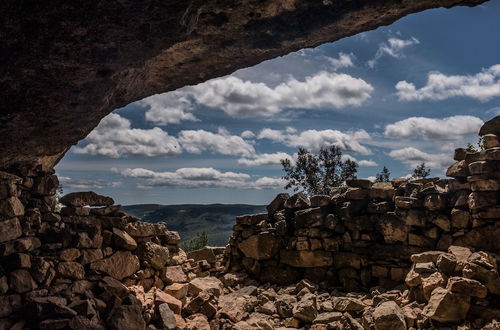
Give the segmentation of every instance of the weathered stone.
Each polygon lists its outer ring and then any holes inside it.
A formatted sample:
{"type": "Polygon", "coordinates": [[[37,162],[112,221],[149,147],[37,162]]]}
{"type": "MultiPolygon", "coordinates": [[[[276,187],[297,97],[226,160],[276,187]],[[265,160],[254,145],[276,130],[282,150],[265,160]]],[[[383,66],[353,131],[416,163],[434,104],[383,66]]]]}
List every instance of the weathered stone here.
{"type": "Polygon", "coordinates": [[[237,216],[236,219],[236,223],[242,225],[248,225],[248,226],[257,224],[261,222],[261,221],[268,220],[268,214],[266,213],[262,213],[258,214],[245,215],[237,216]]]}
{"type": "Polygon", "coordinates": [[[439,256],[443,254],[445,252],[439,251],[427,251],[417,254],[413,254],[411,257],[411,261],[414,263],[426,263],[430,262],[435,263],[437,262],[439,256]]]}
{"type": "Polygon", "coordinates": [[[21,236],[22,234],[22,228],[18,218],[14,217],[4,221],[0,221],[0,243],[1,243],[15,239],[21,236]]]}
{"type": "Polygon", "coordinates": [[[175,330],[177,327],[177,323],[174,312],[172,311],[168,305],[168,304],[165,303],[158,306],[158,311],[163,328],[169,330],[175,330]]]}
{"type": "Polygon", "coordinates": [[[496,191],[500,190],[500,180],[496,179],[487,179],[483,180],[479,180],[473,181],[471,183],[471,190],[474,191],[496,191]]]}
{"type": "Polygon", "coordinates": [[[369,193],[369,197],[373,199],[377,199],[392,200],[393,196],[394,196],[395,190],[391,182],[377,182],[372,185],[370,190],[369,193]]]}
{"type": "Polygon", "coordinates": [[[13,196],[6,199],[0,200],[0,219],[5,218],[11,218],[20,216],[24,215],[24,206],[20,200],[16,197],[13,196]]]}
{"type": "Polygon", "coordinates": [[[223,286],[221,281],[215,277],[210,276],[208,277],[203,277],[194,279],[189,282],[188,291],[191,295],[196,296],[202,291],[214,296],[220,296],[222,292],[223,286]]]}
{"type": "Polygon", "coordinates": [[[369,190],[361,188],[357,188],[349,187],[345,193],[344,197],[348,200],[362,200],[368,197],[369,193],[369,190]]]}
{"type": "Polygon", "coordinates": [[[446,209],[447,205],[447,204],[446,200],[444,196],[439,194],[430,194],[425,197],[424,205],[428,210],[433,211],[438,211],[446,209]]]}
{"type": "Polygon", "coordinates": [[[331,252],[325,251],[302,251],[284,250],[280,250],[280,261],[285,264],[289,265],[293,267],[301,267],[305,268],[312,267],[322,267],[329,266],[333,265],[333,257],[331,252]]]}
{"type": "Polygon", "coordinates": [[[313,322],[315,324],[328,324],[341,319],[342,315],[342,313],[338,312],[324,312],[326,313],[321,313],[317,315],[313,322]]]}
{"type": "Polygon", "coordinates": [[[399,306],[393,301],[387,301],[382,303],[375,308],[372,313],[374,324],[376,330],[403,330],[407,329],[403,312],[399,306]]]}
{"type": "Polygon", "coordinates": [[[274,199],[266,208],[268,212],[269,215],[273,215],[280,210],[284,208],[284,205],[287,199],[290,197],[288,193],[279,193],[274,199]]]}
{"type": "Polygon", "coordinates": [[[238,247],[243,253],[246,257],[258,260],[264,260],[269,259],[277,255],[279,251],[280,245],[280,240],[274,235],[268,232],[263,232],[256,235],[251,236],[247,239],[238,244],[238,247]]]}
{"type": "Polygon", "coordinates": [[[359,311],[363,310],[366,306],[361,300],[355,298],[347,297],[333,297],[332,300],[334,310],[341,311],[341,312],[352,311],[359,311]]]}
{"type": "Polygon", "coordinates": [[[196,261],[206,260],[209,263],[215,263],[216,261],[216,256],[214,252],[214,249],[210,247],[204,247],[204,248],[197,250],[191,251],[187,253],[187,257],[196,261]]]}
{"type": "MultiPolygon", "coordinates": [[[[241,289],[231,293],[220,296],[218,301],[219,307],[218,315],[227,318],[233,322],[238,322],[247,317],[248,317],[249,313],[253,310],[258,303],[258,301],[256,297],[252,295],[250,288],[247,287],[247,289],[241,289]]],[[[253,289],[257,289],[254,286],[253,289]]]]}
{"type": "Polygon", "coordinates": [[[55,195],[56,192],[59,185],[59,181],[57,176],[55,175],[43,175],[45,176],[37,177],[35,178],[33,187],[32,189],[33,193],[40,195],[55,195]]]}
{"type": "Polygon", "coordinates": [[[449,167],[448,168],[446,172],[446,176],[458,178],[465,178],[470,175],[468,167],[468,163],[464,160],[462,160],[455,163],[449,167]]]}
{"type": "Polygon", "coordinates": [[[37,285],[28,270],[23,269],[13,270],[9,275],[9,279],[10,289],[17,293],[23,293],[31,291],[37,288],[37,285]]]}
{"type": "Polygon", "coordinates": [[[446,289],[438,287],[432,292],[428,303],[423,310],[424,315],[436,321],[444,323],[459,323],[465,319],[470,307],[470,297],[452,292],[446,289]]]}
{"type": "Polygon", "coordinates": [[[500,135],[500,116],[497,116],[492,119],[484,123],[479,132],[479,136],[484,136],[489,134],[500,135]]]}
{"type": "Polygon", "coordinates": [[[80,250],[75,248],[69,248],[62,250],[59,254],[59,259],[63,261],[72,261],[77,259],[81,254],[80,250]]]}
{"type": "Polygon", "coordinates": [[[103,259],[104,255],[101,249],[83,249],[82,251],[81,249],[82,255],[82,256],[80,260],[80,263],[84,265],[103,259]]]}
{"type": "Polygon", "coordinates": [[[482,284],[478,281],[461,277],[451,277],[448,281],[446,288],[452,292],[478,298],[485,298],[487,295],[487,288],[482,284]]]}
{"type": "Polygon", "coordinates": [[[146,328],[146,324],[143,318],[141,308],[137,305],[122,305],[113,309],[108,317],[107,324],[110,329],[115,330],[134,329],[143,330],[146,328]]]}
{"type": "Polygon", "coordinates": [[[467,228],[470,223],[471,218],[469,212],[457,209],[452,209],[451,214],[451,227],[457,229],[462,229],[467,228]]]}
{"type": "Polygon", "coordinates": [[[318,227],[323,225],[326,214],[324,210],[319,207],[314,208],[310,208],[302,210],[296,211],[294,215],[295,223],[296,228],[312,227],[318,227]]]}
{"type": "Polygon", "coordinates": [[[163,290],[163,291],[177,299],[182,300],[188,293],[188,288],[189,284],[187,283],[173,283],[173,284],[166,286],[163,290]]]}
{"type": "Polygon", "coordinates": [[[202,314],[198,313],[196,313],[186,318],[186,322],[185,327],[186,330],[211,330],[210,325],[206,316],[202,314]]]}
{"type": "Polygon", "coordinates": [[[176,314],[180,314],[182,309],[182,302],[174,297],[168,294],[161,290],[156,290],[154,296],[154,304],[157,306],[162,305],[160,304],[166,303],[172,311],[176,314]]]}
{"type": "Polygon", "coordinates": [[[166,266],[162,271],[161,275],[161,279],[169,283],[181,283],[189,281],[181,266],[166,266]]]}
{"type": "Polygon", "coordinates": [[[83,267],[80,263],[69,261],[65,262],[60,262],[57,266],[57,270],[58,276],[77,280],[82,279],[84,279],[85,275],[85,272],[83,267]]]}
{"type": "Polygon", "coordinates": [[[159,223],[137,222],[132,222],[125,225],[125,230],[130,236],[135,237],[161,236],[164,235],[167,229],[164,223],[159,223]]]}
{"type": "Polygon", "coordinates": [[[325,207],[331,204],[331,197],[328,195],[314,195],[310,198],[311,206],[311,207],[315,208],[316,207],[325,207]]]}
{"type": "Polygon", "coordinates": [[[131,251],[136,249],[137,247],[137,242],[126,232],[122,230],[117,228],[112,229],[113,233],[113,237],[112,239],[115,246],[120,249],[130,250],[131,251]]]}
{"type": "Polygon", "coordinates": [[[304,193],[298,193],[296,194],[295,194],[290,197],[285,201],[284,206],[287,209],[292,209],[309,208],[311,205],[309,200],[304,193]]]}
{"type": "Polygon", "coordinates": [[[487,134],[482,136],[482,141],[484,148],[489,149],[487,148],[491,148],[500,147],[500,140],[499,135],[493,134],[487,134]]]}
{"type": "Polygon", "coordinates": [[[467,154],[467,150],[464,148],[458,148],[454,150],[454,155],[453,159],[457,161],[460,161],[465,160],[466,154],[467,154]]]}
{"type": "Polygon", "coordinates": [[[121,251],[117,251],[111,256],[107,258],[94,262],[90,264],[90,269],[100,271],[105,273],[109,275],[118,280],[122,280],[122,279],[131,275],[135,273],[140,267],[139,261],[137,257],[129,252],[121,251]]]}
{"type": "Polygon", "coordinates": [[[408,236],[409,228],[401,218],[394,214],[395,213],[390,212],[383,215],[379,221],[376,225],[377,229],[381,232],[384,237],[385,242],[389,243],[398,242],[402,242],[406,241],[408,236]]]}
{"type": "Polygon", "coordinates": [[[397,196],[394,198],[396,207],[400,209],[406,209],[417,208],[421,207],[421,201],[416,198],[412,197],[397,196]]]}
{"type": "Polygon", "coordinates": [[[152,242],[147,242],[143,244],[140,244],[137,249],[136,254],[141,261],[147,265],[155,269],[160,270],[165,266],[169,258],[169,252],[168,248],[152,242]]]}
{"type": "Polygon", "coordinates": [[[304,295],[299,302],[295,304],[292,310],[292,313],[294,317],[308,323],[312,323],[315,318],[317,317],[318,313],[317,308],[316,299],[314,295],[310,293],[304,295]]]}
{"type": "Polygon", "coordinates": [[[59,202],[66,206],[80,207],[87,206],[108,206],[114,204],[114,200],[112,198],[100,195],[99,195],[94,192],[88,191],[90,192],[78,192],[70,193],[60,198],[59,202]]]}
{"type": "Polygon", "coordinates": [[[421,277],[421,281],[423,293],[426,300],[430,299],[431,294],[435,288],[439,287],[443,288],[446,287],[447,281],[447,277],[441,273],[439,272],[435,272],[431,274],[424,276],[421,277]]]}
{"type": "Polygon", "coordinates": [[[469,169],[471,175],[480,175],[485,174],[490,175],[488,174],[494,173],[500,170],[500,162],[496,161],[475,161],[477,162],[473,162],[468,165],[469,169]]]}

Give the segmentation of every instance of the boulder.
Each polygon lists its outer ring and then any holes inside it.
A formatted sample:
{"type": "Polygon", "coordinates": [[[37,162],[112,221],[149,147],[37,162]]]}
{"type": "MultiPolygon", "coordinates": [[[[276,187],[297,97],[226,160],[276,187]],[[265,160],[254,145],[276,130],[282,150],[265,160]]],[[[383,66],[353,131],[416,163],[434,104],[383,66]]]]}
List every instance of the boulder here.
{"type": "Polygon", "coordinates": [[[185,327],[184,329],[189,330],[211,330],[210,325],[206,316],[202,314],[198,313],[190,316],[186,318],[186,322],[185,327]]]}
{"type": "Polygon", "coordinates": [[[462,160],[455,163],[449,167],[448,168],[446,172],[446,176],[457,178],[465,178],[470,175],[468,167],[468,163],[464,160],[462,160]]]}
{"type": "Polygon", "coordinates": [[[78,280],[84,279],[85,275],[84,267],[80,263],[71,261],[66,261],[68,262],[60,262],[57,266],[57,272],[58,276],[62,277],[67,278],[78,280]]]}
{"type": "Polygon", "coordinates": [[[166,225],[163,223],[154,223],[142,222],[138,221],[136,222],[130,222],[125,226],[125,230],[130,236],[135,237],[161,236],[164,235],[167,231],[166,225]]]}
{"type": "Polygon", "coordinates": [[[249,313],[252,312],[259,302],[255,296],[256,287],[246,287],[231,293],[220,296],[218,301],[219,309],[217,313],[221,316],[227,318],[233,322],[238,322],[248,317],[249,313]]]}
{"type": "Polygon", "coordinates": [[[188,259],[193,259],[196,261],[206,260],[207,262],[212,264],[216,262],[216,256],[213,248],[207,246],[201,249],[188,252],[187,255],[188,259]]]}
{"type": "Polygon", "coordinates": [[[333,297],[332,300],[333,309],[337,311],[344,312],[354,312],[363,310],[366,306],[361,300],[355,298],[349,297],[333,297]]]}
{"type": "Polygon", "coordinates": [[[143,330],[146,328],[146,324],[142,315],[141,309],[139,305],[122,305],[113,309],[110,314],[107,320],[107,324],[109,329],[116,330],[135,329],[139,330],[143,330]]]}
{"type": "Polygon", "coordinates": [[[374,325],[376,330],[403,330],[407,329],[403,312],[399,306],[393,301],[387,301],[380,304],[373,310],[372,314],[374,325]]]}
{"type": "Polygon", "coordinates": [[[470,297],[462,294],[454,293],[444,288],[438,287],[431,293],[428,303],[423,310],[423,314],[433,320],[443,323],[460,323],[465,319],[470,307],[470,297]]]}
{"type": "Polygon", "coordinates": [[[266,208],[268,212],[268,214],[272,216],[273,215],[280,210],[284,208],[285,203],[289,197],[290,197],[288,193],[279,193],[274,199],[266,208]]]}
{"type": "Polygon", "coordinates": [[[251,236],[245,240],[238,244],[238,247],[243,253],[246,257],[258,260],[264,260],[272,258],[278,254],[280,246],[280,240],[274,235],[268,232],[262,232],[258,234],[251,236]]]}
{"type": "Polygon", "coordinates": [[[307,293],[301,298],[299,302],[295,304],[292,310],[293,317],[294,317],[307,323],[312,323],[318,314],[317,306],[316,302],[316,298],[312,293],[307,293]]]}
{"type": "Polygon", "coordinates": [[[479,136],[484,136],[488,134],[500,135],[500,116],[497,116],[492,119],[486,122],[485,123],[481,128],[479,132],[479,136]]]}
{"type": "Polygon", "coordinates": [[[160,276],[162,280],[167,282],[170,283],[181,283],[189,281],[181,266],[168,266],[162,269],[161,276],[160,276]]]}
{"type": "Polygon", "coordinates": [[[15,217],[4,221],[0,221],[0,243],[1,243],[15,239],[21,236],[22,234],[22,228],[20,223],[17,217],[15,217]]]}
{"type": "Polygon", "coordinates": [[[409,230],[409,226],[406,225],[405,221],[392,212],[384,214],[376,225],[377,228],[382,234],[386,243],[405,242],[407,239],[409,230]]]}
{"type": "Polygon", "coordinates": [[[80,207],[85,206],[108,206],[114,204],[114,200],[110,197],[99,195],[94,192],[88,191],[90,192],[78,192],[70,193],[60,198],[59,201],[62,204],[66,206],[80,207]]]}
{"type": "Polygon", "coordinates": [[[177,322],[174,313],[166,303],[164,303],[158,306],[158,313],[160,317],[161,324],[164,329],[171,330],[175,330],[177,327],[177,322]]]}
{"type": "Polygon", "coordinates": [[[183,299],[188,293],[188,288],[189,284],[187,283],[174,283],[172,284],[167,286],[162,290],[165,292],[179,300],[183,299]]]}
{"type": "Polygon", "coordinates": [[[218,278],[209,276],[210,277],[202,277],[196,278],[190,281],[188,287],[188,293],[194,296],[198,295],[202,291],[217,297],[221,295],[223,287],[222,282],[218,278]]]}
{"type": "Polygon", "coordinates": [[[333,265],[333,256],[331,252],[327,251],[308,251],[304,250],[300,251],[290,250],[280,250],[280,262],[293,267],[305,268],[314,267],[322,267],[329,266],[333,265]]]}
{"type": "Polygon", "coordinates": [[[119,249],[129,250],[131,251],[136,249],[137,247],[137,242],[126,232],[122,230],[117,228],[113,228],[112,230],[113,234],[112,238],[114,246],[118,248],[119,249]]]}
{"type": "Polygon", "coordinates": [[[287,209],[295,209],[308,208],[312,205],[311,204],[309,200],[305,194],[300,192],[300,193],[295,194],[293,195],[285,201],[284,206],[287,209]]]}
{"type": "Polygon", "coordinates": [[[90,269],[100,271],[105,273],[109,275],[118,280],[122,280],[126,277],[130,276],[139,270],[140,266],[138,257],[128,251],[117,251],[111,256],[107,258],[94,262],[90,264],[90,269]]]}
{"type": "Polygon", "coordinates": [[[166,264],[169,258],[169,252],[168,248],[152,242],[147,242],[143,244],[140,244],[137,249],[136,254],[141,261],[146,265],[153,268],[158,270],[162,270],[166,264]]]}
{"type": "Polygon", "coordinates": [[[392,200],[395,190],[391,182],[377,182],[372,185],[370,190],[369,193],[369,197],[373,199],[375,199],[392,200]]]}
{"type": "Polygon", "coordinates": [[[158,306],[162,304],[166,303],[172,311],[176,314],[180,314],[182,309],[182,302],[174,297],[168,294],[163,291],[159,289],[155,291],[154,296],[154,302],[155,306],[158,306]]]}
{"type": "Polygon", "coordinates": [[[10,218],[24,215],[24,206],[20,200],[16,197],[13,196],[6,199],[0,200],[0,218],[1,220],[4,216],[6,218],[10,218]]]}
{"type": "Polygon", "coordinates": [[[446,288],[452,292],[478,298],[486,298],[488,292],[486,287],[478,281],[476,280],[460,277],[451,277],[448,281],[447,287],[446,288]]]}
{"type": "Polygon", "coordinates": [[[37,288],[37,285],[28,270],[22,269],[18,269],[13,271],[9,275],[9,279],[10,289],[17,293],[23,293],[31,291],[37,288]]]}

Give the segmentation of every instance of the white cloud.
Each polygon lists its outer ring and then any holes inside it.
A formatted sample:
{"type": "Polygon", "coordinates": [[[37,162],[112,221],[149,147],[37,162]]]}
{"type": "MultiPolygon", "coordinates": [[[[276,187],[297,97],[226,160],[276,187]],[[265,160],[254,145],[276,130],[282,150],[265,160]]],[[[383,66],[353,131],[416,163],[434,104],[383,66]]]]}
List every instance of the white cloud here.
{"type": "Polygon", "coordinates": [[[327,60],[331,65],[334,71],[335,70],[342,68],[350,67],[354,66],[353,61],[355,58],[354,54],[351,53],[347,54],[340,52],[338,58],[334,58],[327,56],[326,57],[327,60]]]}
{"type": "Polygon", "coordinates": [[[423,162],[425,162],[428,167],[432,169],[440,169],[448,166],[452,164],[453,162],[452,156],[449,154],[430,154],[413,147],[407,147],[400,149],[391,151],[389,154],[392,158],[402,161],[404,163],[413,167],[423,162]]]}
{"type": "Polygon", "coordinates": [[[157,172],[142,168],[135,168],[131,169],[124,169],[121,173],[124,177],[141,179],[145,180],[138,187],[145,188],[160,186],[182,188],[226,188],[249,189],[266,189],[283,187],[284,184],[282,179],[271,178],[267,177],[261,177],[255,181],[251,181],[251,176],[245,173],[227,172],[222,172],[213,168],[181,168],[173,172],[157,172]]]}
{"type": "Polygon", "coordinates": [[[141,129],[131,128],[131,124],[129,120],[117,114],[109,114],[100,123],[84,140],[88,143],[83,147],[76,147],[73,151],[78,154],[85,154],[105,156],[116,158],[128,155],[155,156],[169,156],[181,154],[181,148],[176,138],[168,135],[168,133],[157,127],[150,129],[141,129]]]}
{"type": "Polygon", "coordinates": [[[246,130],[241,133],[241,137],[245,139],[251,139],[255,137],[255,135],[252,131],[248,130],[246,130]]]}
{"type": "Polygon", "coordinates": [[[437,72],[429,73],[426,84],[422,87],[417,89],[415,85],[406,81],[399,81],[395,86],[399,100],[406,101],[437,100],[443,100],[454,97],[467,97],[484,102],[500,96],[500,63],[485,69],[478,73],[473,75],[454,75],[450,76],[437,72]]]}
{"type": "Polygon", "coordinates": [[[374,166],[378,166],[378,165],[375,161],[371,160],[360,160],[359,162],[358,160],[358,165],[361,166],[370,167],[374,166]]]}
{"type": "Polygon", "coordinates": [[[411,117],[386,126],[384,134],[391,137],[400,138],[413,138],[419,136],[429,139],[436,140],[453,140],[462,139],[464,136],[472,134],[477,134],[484,123],[481,119],[473,116],[458,115],[444,118],[443,119],[420,117],[411,117]]]}
{"type": "MultiPolygon", "coordinates": [[[[370,96],[373,91],[373,87],[362,79],[353,77],[349,75],[332,73],[322,71],[312,76],[306,77],[304,81],[299,81],[292,77],[274,87],[270,87],[264,83],[249,82],[233,76],[215,79],[195,86],[185,87],[176,91],[155,96],[155,110],[151,109],[146,115],[149,120],[164,123],[177,122],[181,120],[195,120],[190,112],[194,102],[208,107],[220,109],[231,116],[237,117],[272,116],[280,112],[284,109],[340,109],[350,106],[361,106],[370,96]]],[[[341,56],[339,60],[344,66],[349,61],[341,56]]]]}
{"type": "Polygon", "coordinates": [[[191,102],[187,96],[179,92],[175,91],[170,93],[153,95],[138,102],[141,105],[149,107],[145,114],[145,119],[160,125],[177,124],[183,121],[199,121],[191,112],[193,109],[191,102]]]}
{"type": "Polygon", "coordinates": [[[319,131],[314,129],[304,131],[297,135],[291,135],[287,136],[286,145],[293,147],[303,147],[312,151],[318,151],[321,147],[326,146],[334,145],[345,151],[351,151],[366,155],[372,152],[366,147],[360,144],[360,141],[370,139],[370,135],[364,130],[359,130],[357,131],[344,133],[340,131],[328,129],[319,131]]]}
{"type": "Polygon", "coordinates": [[[261,139],[268,139],[277,142],[283,142],[285,139],[285,135],[282,131],[268,128],[263,128],[256,138],[261,139]]]}
{"type": "Polygon", "coordinates": [[[118,181],[113,181],[113,182],[100,179],[91,180],[87,179],[77,179],[69,177],[62,176],[58,176],[60,182],[63,189],[67,188],[80,189],[93,189],[112,188],[120,186],[123,183],[118,181]]]}
{"type": "Polygon", "coordinates": [[[255,155],[252,159],[246,158],[240,158],[237,163],[249,166],[272,165],[281,165],[281,159],[289,159],[293,163],[295,163],[293,157],[286,153],[282,152],[279,152],[270,154],[267,153],[255,155]]]}
{"type": "Polygon", "coordinates": [[[194,153],[200,153],[203,151],[210,151],[225,155],[234,155],[248,157],[254,154],[255,150],[253,146],[238,136],[231,135],[223,128],[219,128],[218,133],[214,133],[203,130],[184,130],[179,133],[178,141],[187,152],[194,153]]]}
{"type": "Polygon", "coordinates": [[[420,44],[419,40],[412,36],[410,39],[405,40],[393,37],[390,37],[387,41],[380,44],[378,49],[373,59],[369,60],[367,63],[370,68],[374,68],[377,63],[379,59],[386,55],[395,58],[403,58],[404,56],[403,50],[408,47],[413,45],[420,44]]]}

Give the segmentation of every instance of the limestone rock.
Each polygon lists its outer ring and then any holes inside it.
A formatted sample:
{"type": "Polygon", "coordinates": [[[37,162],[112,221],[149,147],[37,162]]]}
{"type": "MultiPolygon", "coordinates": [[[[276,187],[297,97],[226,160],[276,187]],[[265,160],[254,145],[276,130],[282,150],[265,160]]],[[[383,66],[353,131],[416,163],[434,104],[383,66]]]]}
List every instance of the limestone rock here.
{"type": "Polygon", "coordinates": [[[393,301],[386,301],[377,306],[372,312],[372,316],[374,321],[375,329],[378,330],[403,330],[407,329],[403,312],[399,306],[393,301]]]}
{"type": "Polygon", "coordinates": [[[121,251],[117,251],[111,256],[107,258],[94,262],[90,264],[90,269],[100,271],[105,273],[109,275],[118,280],[121,280],[135,273],[140,267],[139,261],[137,257],[129,252],[121,251]]]}
{"type": "Polygon", "coordinates": [[[280,242],[278,238],[274,235],[268,232],[263,232],[256,235],[251,236],[245,240],[238,244],[238,247],[243,253],[246,257],[258,260],[262,260],[269,259],[275,256],[279,251],[280,246],[280,242]]]}
{"type": "Polygon", "coordinates": [[[88,191],[90,192],[78,192],[70,193],[60,198],[59,202],[66,206],[80,207],[87,206],[108,206],[114,204],[114,200],[112,198],[100,195],[99,195],[94,192],[88,191]]]}
{"type": "Polygon", "coordinates": [[[3,221],[0,221],[0,243],[15,239],[21,236],[22,234],[22,228],[20,224],[19,219],[16,217],[3,221]]]}
{"type": "Polygon", "coordinates": [[[131,251],[136,249],[137,247],[137,242],[126,232],[122,230],[117,228],[112,228],[113,234],[113,243],[117,248],[122,249],[129,250],[131,251]]]}
{"type": "Polygon", "coordinates": [[[437,287],[432,293],[428,303],[423,310],[423,314],[436,321],[444,323],[459,323],[465,319],[470,307],[470,297],[452,292],[444,288],[437,287]]]}

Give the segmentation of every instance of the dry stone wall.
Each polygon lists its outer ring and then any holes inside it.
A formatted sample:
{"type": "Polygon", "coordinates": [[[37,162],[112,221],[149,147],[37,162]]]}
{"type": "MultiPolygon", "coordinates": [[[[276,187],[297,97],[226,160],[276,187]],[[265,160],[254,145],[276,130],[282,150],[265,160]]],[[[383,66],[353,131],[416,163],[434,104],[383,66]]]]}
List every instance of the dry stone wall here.
{"type": "Polygon", "coordinates": [[[279,194],[267,207],[268,213],[241,216],[237,218],[226,256],[228,269],[234,271],[244,270],[264,282],[291,283],[303,277],[328,285],[338,285],[352,289],[368,288],[376,284],[391,286],[402,283],[411,266],[410,255],[430,250],[446,251],[451,245],[466,246],[474,249],[499,253],[500,247],[500,117],[496,117],[484,125],[480,133],[484,142],[484,150],[474,152],[457,148],[454,157],[457,162],[448,169],[447,174],[451,179],[423,179],[417,180],[395,179],[390,182],[374,183],[367,180],[348,180],[345,187],[333,188],[330,195],[319,195],[308,198],[301,193],[293,195],[279,194]]]}
{"type": "Polygon", "coordinates": [[[44,173],[38,170],[26,171],[19,176],[0,171],[0,329],[144,329],[148,323],[162,328],[174,329],[181,312],[182,300],[187,294],[188,282],[201,275],[206,276],[220,264],[214,259],[212,264],[187,258],[186,254],[179,248],[180,238],[177,232],[169,231],[164,223],[145,223],[123,213],[111,198],[98,195],[92,192],[72,193],[61,198],[62,208],[56,212],[58,180],[54,174],[44,173]]]}

